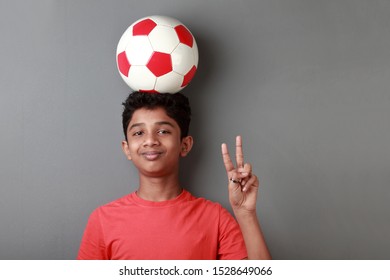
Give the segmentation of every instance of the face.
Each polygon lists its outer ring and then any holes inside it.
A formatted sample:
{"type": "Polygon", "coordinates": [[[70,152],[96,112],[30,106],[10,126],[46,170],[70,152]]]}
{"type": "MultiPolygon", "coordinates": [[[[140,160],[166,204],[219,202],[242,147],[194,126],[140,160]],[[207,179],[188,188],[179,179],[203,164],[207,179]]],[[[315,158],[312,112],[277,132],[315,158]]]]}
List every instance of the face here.
{"type": "Polygon", "coordinates": [[[154,177],[160,177],[169,175],[173,172],[177,173],[179,165],[179,158],[186,156],[191,149],[192,145],[192,137],[188,136],[182,139],[180,137],[180,129],[176,121],[168,116],[163,108],[149,109],[142,108],[135,111],[127,129],[127,141],[122,141],[122,147],[124,152],[128,159],[132,161],[142,175],[154,177]]]}

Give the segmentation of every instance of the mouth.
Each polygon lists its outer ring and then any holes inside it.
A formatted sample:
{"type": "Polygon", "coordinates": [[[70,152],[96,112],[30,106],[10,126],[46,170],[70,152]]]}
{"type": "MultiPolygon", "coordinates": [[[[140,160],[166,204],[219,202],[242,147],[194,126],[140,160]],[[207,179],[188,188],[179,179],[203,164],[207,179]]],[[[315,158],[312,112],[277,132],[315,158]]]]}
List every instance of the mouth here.
{"type": "Polygon", "coordinates": [[[162,154],[162,152],[156,151],[149,151],[145,152],[142,152],[141,155],[146,159],[150,161],[153,161],[159,158],[162,154]]]}

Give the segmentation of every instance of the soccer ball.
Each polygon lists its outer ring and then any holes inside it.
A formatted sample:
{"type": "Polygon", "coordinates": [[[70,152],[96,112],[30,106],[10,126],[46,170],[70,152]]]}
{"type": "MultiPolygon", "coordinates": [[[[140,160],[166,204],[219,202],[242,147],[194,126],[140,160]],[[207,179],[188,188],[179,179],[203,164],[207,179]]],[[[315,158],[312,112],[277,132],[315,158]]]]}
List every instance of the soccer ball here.
{"type": "Polygon", "coordinates": [[[138,20],[131,25],[123,34],[118,43],[116,54],[117,67],[122,78],[127,83],[129,87],[136,91],[154,93],[175,93],[187,86],[194,76],[197,69],[198,61],[198,49],[194,38],[190,31],[179,21],[173,18],[164,16],[150,16],[138,20]]]}

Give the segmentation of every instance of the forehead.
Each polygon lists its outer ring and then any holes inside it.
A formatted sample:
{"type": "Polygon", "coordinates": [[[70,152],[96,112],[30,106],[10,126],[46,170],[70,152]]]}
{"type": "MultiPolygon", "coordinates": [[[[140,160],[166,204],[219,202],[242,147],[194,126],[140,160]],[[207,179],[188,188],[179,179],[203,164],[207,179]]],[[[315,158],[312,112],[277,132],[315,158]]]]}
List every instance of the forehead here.
{"type": "Polygon", "coordinates": [[[178,125],[175,120],[168,116],[164,108],[159,107],[151,109],[143,108],[138,109],[134,112],[129,124],[129,127],[135,123],[140,124],[148,125],[153,124],[157,124],[163,122],[168,122],[172,124],[173,126],[178,128],[178,125]]]}

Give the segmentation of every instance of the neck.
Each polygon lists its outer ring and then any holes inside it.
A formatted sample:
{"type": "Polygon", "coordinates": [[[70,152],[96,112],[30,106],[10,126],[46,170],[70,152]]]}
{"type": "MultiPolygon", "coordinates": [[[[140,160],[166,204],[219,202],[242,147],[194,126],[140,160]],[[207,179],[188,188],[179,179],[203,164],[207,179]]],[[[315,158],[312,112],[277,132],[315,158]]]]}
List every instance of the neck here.
{"type": "Polygon", "coordinates": [[[169,177],[162,177],[154,178],[140,176],[140,183],[139,188],[136,194],[141,198],[145,200],[152,201],[163,201],[170,200],[175,198],[182,192],[182,188],[180,186],[177,176],[169,177]]]}

